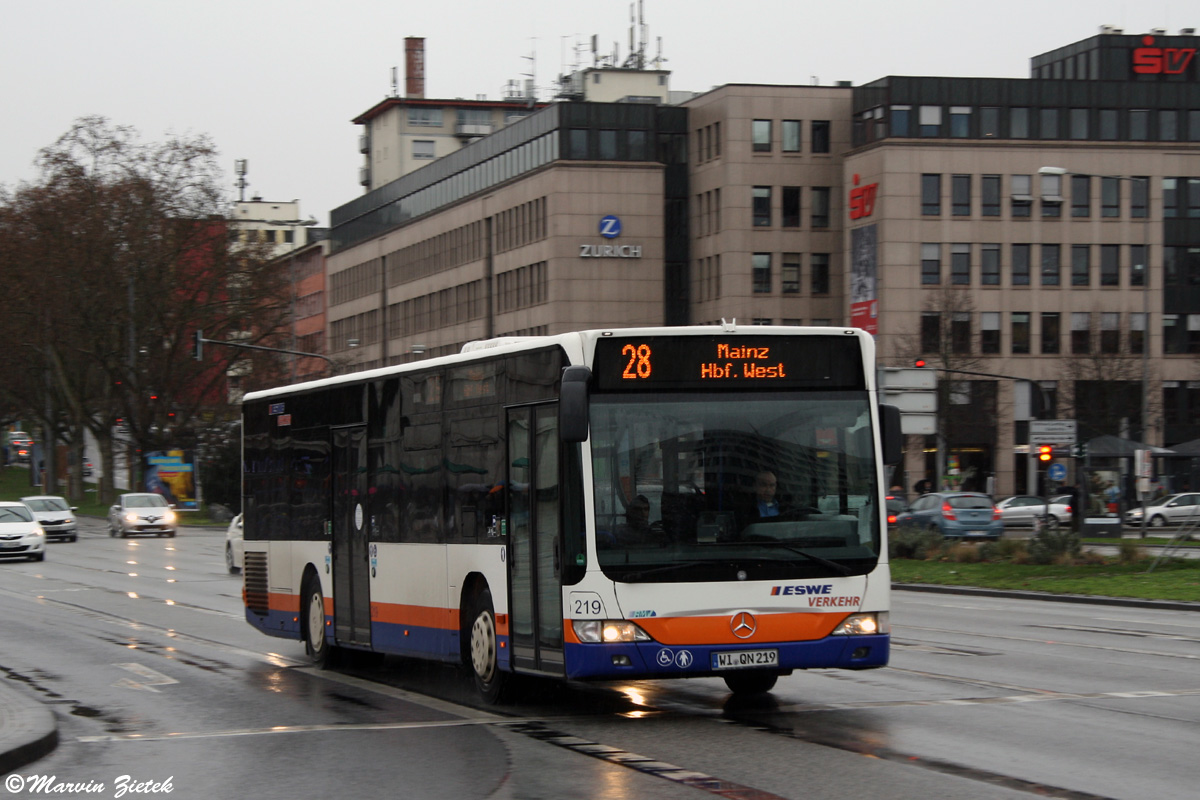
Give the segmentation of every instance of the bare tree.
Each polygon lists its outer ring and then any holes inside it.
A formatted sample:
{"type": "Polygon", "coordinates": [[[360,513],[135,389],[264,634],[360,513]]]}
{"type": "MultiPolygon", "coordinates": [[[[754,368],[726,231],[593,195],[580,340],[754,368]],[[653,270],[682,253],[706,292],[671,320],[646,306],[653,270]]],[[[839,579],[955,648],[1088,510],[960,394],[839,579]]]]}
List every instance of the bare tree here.
{"type": "MultiPolygon", "coordinates": [[[[1080,438],[1090,438],[1101,435],[1113,435],[1145,442],[1148,421],[1161,413],[1161,398],[1157,399],[1147,392],[1144,420],[1142,404],[1143,360],[1141,354],[1103,353],[1089,346],[1090,353],[1073,355],[1067,362],[1063,373],[1070,379],[1062,398],[1065,407],[1072,408],[1080,429],[1080,438]]],[[[1147,361],[1146,366],[1152,366],[1154,361],[1147,361]]],[[[1147,381],[1153,376],[1146,374],[1147,381]]]]}

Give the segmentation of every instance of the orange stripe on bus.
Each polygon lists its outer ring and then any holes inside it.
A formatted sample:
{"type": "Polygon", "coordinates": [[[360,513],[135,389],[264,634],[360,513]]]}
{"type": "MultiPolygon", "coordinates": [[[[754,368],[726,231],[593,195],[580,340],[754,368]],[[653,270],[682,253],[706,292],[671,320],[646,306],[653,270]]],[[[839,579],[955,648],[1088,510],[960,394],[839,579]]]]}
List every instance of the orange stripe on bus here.
{"type": "Polygon", "coordinates": [[[769,642],[814,640],[826,637],[848,614],[810,613],[754,614],[756,626],[752,635],[741,639],[733,633],[732,615],[696,617],[666,617],[640,618],[631,621],[641,627],[659,643],[671,645],[744,644],[756,642],[769,642]]]}

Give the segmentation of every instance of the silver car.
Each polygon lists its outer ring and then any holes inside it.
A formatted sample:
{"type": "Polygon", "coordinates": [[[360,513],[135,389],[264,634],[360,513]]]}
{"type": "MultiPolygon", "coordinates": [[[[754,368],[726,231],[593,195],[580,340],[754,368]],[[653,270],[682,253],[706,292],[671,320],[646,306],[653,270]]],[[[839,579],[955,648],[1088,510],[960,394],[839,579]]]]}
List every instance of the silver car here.
{"type": "MultiPolygon", "coordinates": [[[[996,504],[1001,520],[1005,527],[1033,527],[1035,517],[1046,516],[1046,499],[1037,496],[1019,495],[1004,499],[996,504]]],[[[1065,502],[1055,502],[1058,498],[1050,498],[1049,515],[1060,525],[1068,525],[1072,518],[1072,506],[1065,502]]]]}
{"type": "Polygon", "coordinates": [[[33,513],[23,502],[0,502],[0,558],[25,558],[35,561],[42,561],[45,557],[45,536],[41,527],[34,518],[33,513]]]}
{"type": "Polygon", "coordinates": [[[28,496],[21,499],[31,510],[45,533],[48,539],[61,539],[72,542],[77,540],[77,521],[74,513],[78,508],[70,506],[64,498],[56,496],[28,496]]]}
{"type": "MultiPolygon", "coordinates": [[[[1168,525],[1176,525],[1200,522],[1200,493],[1180,493],[1153,501],[1146,508],[1147,526],[1156,528],[1168,525]]],[[[1141,526],[1143,518],[1143,509],[1139,506],[1130,509],[1125,512],[1124,520],[1126,524],[1141,526]]]]}
{"type": "Polygon", "coordinates": [[[150,493],[127,493],[119,496],[116,503],[109,509],[108,522],[110,535],[126,537],[132,534],[151,534],[159,536],[174,537],[176,532],[176,514],[173,506],[161,495],[150,493]]]}

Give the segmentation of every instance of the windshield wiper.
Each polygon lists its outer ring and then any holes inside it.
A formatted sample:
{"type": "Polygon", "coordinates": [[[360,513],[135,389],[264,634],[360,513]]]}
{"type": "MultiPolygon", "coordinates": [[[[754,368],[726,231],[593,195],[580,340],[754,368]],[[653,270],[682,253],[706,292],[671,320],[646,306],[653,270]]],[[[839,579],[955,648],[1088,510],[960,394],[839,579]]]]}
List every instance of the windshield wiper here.
{"type": "Polygon", "coordinates": [[[714,562],[708,561],[693,560],[666,565],[640,571],[627,573],[621,577],[634,580],[642,578],[649,575],[656,574],[684,569],[705,564],[711,564],[714,562]]]}
{"type": "Polygon", "coordinates": [[[828,568],[845,576],[851,575],[854,571],[842,564],[793,546],[781,541],[735,541],[721,544],[728,545],[745,545],[784,549],[799,555],[828,568]]]}

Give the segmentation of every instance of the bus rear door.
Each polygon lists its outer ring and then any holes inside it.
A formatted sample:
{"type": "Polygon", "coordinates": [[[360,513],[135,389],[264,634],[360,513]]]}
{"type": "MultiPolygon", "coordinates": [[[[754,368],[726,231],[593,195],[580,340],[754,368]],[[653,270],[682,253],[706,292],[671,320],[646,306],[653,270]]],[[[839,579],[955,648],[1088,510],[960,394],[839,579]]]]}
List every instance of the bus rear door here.
{"type": "Polygon", "coordinates": [[[335,639],[340,644],[370,646],[371,640],[368,534],[368,483],[366,449],[366,430],[364,426],[333,429],[333,583],[335,639]]]}

